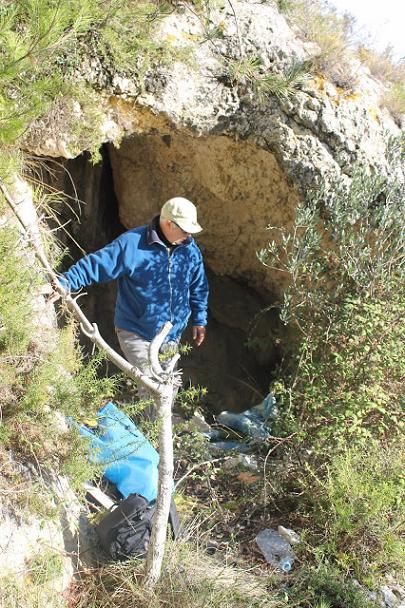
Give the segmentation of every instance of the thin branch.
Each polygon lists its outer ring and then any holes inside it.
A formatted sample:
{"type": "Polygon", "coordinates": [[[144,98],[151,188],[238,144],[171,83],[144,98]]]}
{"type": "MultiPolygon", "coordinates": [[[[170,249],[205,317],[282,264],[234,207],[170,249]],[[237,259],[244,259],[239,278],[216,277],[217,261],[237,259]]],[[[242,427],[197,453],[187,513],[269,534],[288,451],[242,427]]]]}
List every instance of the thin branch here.
{"type": "MultiPolygon", "coordinates": [[[[92,340],[106,355],[113,363],[127,375],[140,381],[148,390],[154,394],[160,421],[159,432],[159,447],[160,451],[158,485],[156,508],[145,567],[145,576],[144,583],[147,591],[152,592],[161,574],[166,538],[166,532],[173,486],[173,450],[172,427],[171,423],[174,379],[175,375],[165,372],[164,381],[157,382],[144,374],[115,351],[100,335],[97,325],[89,321],[77,303],[75,298],[62,287],[58,280],[58,276],[52,268],[45,254],[42,249],[39,237],[35,238],[32,228],[23,219],[15,203],[4,184],[0,181],[0,189],[6,201],[18,219],[34,249],[37,258],[57,291],[79,321],[82,332],[92,340]]],[[[158,359],[159,349],[165,337],[173,326],[168,321],[151,342],[150,350],[151,366],[156,370],[163,372],[158,359]]]]}
{"type": "Polygon", "coordinates": [[[179,484],[183,482],[193,471],[206,465],[228,460],[232,458],[234,458],[234,456],[225,456],[223,457],[209,460],[199,463],[198,463],[190,468],[175,484],[175,489],[176,491],[179,485],[179,484]]]}
{"type": "Polygon", "coordinates": [[[238,38],[241,60],[244,56],[244,50],[238,22],[237,16],[233,5],[231,1],[232,0],[227,0],[229,5],[230,5],[232,11],[235,19],[236,29],[238,38]]]}
{"type": "Polygon", "coordinates": [[[59,293],[69,309],[79,321],[82,330],[98,347],[104,351],[108,359],[112,362],[127,375],[139,381],[154,394],[158,394],[160,389],[160,384],[151,379],[142,372],[136,367],[131,365],[128,361],[113,349],[102,337],[98,329],[97,324],[90,322],[77,303],[75,298],[60,285],[58,275],[52,268],[47,258],[38,243],[34,235],[30,226],[25,223],[15,203],[3,183],[0,182],[0,189],[7,203],[13,211],[28,237],[34,249],[35,254],[53,285],[55,290],[59,293]]]}

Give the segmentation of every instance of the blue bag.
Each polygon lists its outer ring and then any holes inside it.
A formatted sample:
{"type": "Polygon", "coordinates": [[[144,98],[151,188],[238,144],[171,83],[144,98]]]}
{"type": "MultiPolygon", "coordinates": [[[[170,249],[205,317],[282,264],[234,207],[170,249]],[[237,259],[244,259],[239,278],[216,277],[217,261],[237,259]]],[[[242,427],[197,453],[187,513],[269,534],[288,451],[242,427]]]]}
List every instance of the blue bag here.
{"type": "Polygon", "coordinates": [[[150,502],[156,500],[158,483],[158,471],[159,455],[152,445],[139,430],[133,422],[110,401],[97,414],[98,427],[95,431],[84,426],[80,427],[80,434],[90,439],[90,458],[95,462],[105,466],[103,474],[109,481],[115,484],[117,489],[124,498],[135,493],[140,495],[150,502]]]}

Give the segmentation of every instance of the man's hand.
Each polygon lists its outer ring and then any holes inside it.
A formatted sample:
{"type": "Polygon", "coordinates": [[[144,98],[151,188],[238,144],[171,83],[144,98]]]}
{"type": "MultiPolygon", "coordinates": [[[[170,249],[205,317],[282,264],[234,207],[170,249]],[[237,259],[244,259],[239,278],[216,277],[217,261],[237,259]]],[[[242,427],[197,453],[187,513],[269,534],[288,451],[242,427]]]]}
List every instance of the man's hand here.
{"type": "Polygon", "coordinates": [[[204,326],[193,326],[193,340],[194,340],[197,347],[201,345],[203,342],[205,338],[206,332],[206,327],[204,326]]]}

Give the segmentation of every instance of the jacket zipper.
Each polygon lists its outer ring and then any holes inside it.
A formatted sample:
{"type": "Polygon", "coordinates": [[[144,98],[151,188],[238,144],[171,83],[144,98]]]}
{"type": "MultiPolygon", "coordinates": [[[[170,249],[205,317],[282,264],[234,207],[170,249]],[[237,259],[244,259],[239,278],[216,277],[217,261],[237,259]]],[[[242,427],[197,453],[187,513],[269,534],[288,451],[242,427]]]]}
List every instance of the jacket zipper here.
{"type": "Polygon", "coordinates": [[[166,248],[167,253],[168,257],[168,272],[169,292],[169,303],[170,317],[170,321],[173,325],[172,304],[172,292],[171,273],[172,261],[170,252],[170,248],[166,248]]]}

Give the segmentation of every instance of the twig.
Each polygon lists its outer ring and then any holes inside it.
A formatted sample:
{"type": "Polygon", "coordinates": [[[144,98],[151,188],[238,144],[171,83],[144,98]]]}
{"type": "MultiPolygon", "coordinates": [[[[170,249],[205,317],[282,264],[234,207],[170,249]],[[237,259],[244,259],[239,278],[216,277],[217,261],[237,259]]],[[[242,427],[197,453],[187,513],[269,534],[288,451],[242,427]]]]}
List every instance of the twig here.
{"type": "Polygon", "coordinates": [[[264,487],[264,505],[268,504],[267,503],[267,485],[266,474],[266,470],[268,459],[270,456],[279,446],[288,441],[298,433],[295,432],[288,436],[289,437],[281,438],[270,436],[268,439],[277,441],[276,445],[271,448],[267,453],[264,461],[263,474],[265,484],[264,487]]]}
{"type": "Polygon", "coordinates": [[[176,491],[180,483],[182,483],[193,471],[206,465],[211,464],[222,461],[228,460],[234,457],[235,456],[227,456],[223,457],[210,460],[205,461],[197,464],[191,467],[175,484],[175,487],[176,491]]]}
{"type": "Polygon", "coordinates": [[[238,38],[241,60],[244,56],[244,50],[242,42],[241,34],[240,33],[238,21],[236,13],[233,5],[231,1],[232,0],[227,0],[230,6],[234,16],[236,25],[236,29],[238,38]]]}
{"type": "MultiPolygon", "coordinates": [[[[151,593],[160,577],[163,560],[166,538],[166,531],[169,514],[173,482],[173,445],[171,419],[171,409],[173,397],[173,375],[167,374],[161,382],[157,382],[146,375],[116,352],[101,336],[96,323],[91,323],[87,318],[73,297],[65,289],[58,281],[58,276],[52,268],[41,246],[39,235],[35,239],[31,226],[26,224],[4,184],[0,180],[0,190],[28,236],[37,257],[49,278],[57,291],[78,320],[82,331],[100,348],[113,363],[127,375],[140,381],[155,397],[160,420],[159,435],[159,446],[160,452],[157,500],[150,542],[145,567],[145,589],[151,593]]],[[[151,365],[153,369],[162,370],[158,359],[158,354],[164,338],[173,326],[168,321],[152,341],[150,348],[151,365]]]]}

